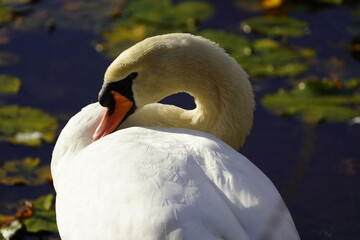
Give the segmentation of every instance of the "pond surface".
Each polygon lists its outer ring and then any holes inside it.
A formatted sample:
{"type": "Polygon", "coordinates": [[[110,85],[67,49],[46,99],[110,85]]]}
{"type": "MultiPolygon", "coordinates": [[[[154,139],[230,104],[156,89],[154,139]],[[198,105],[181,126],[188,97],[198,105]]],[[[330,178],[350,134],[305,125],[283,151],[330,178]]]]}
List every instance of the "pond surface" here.
{"type": "MultiPolygon", "coordinates": [[[[302,239],[360,239],[360,173],[360,125],[346,121],[334,122],[330,121],[308,122],[296,117],[284,118],[273,113],[262,105],[262,99],[266,94],[276,92],[280,88],[291,88],[293,84],[309,77],[334,79],[339,82],[360,77],[360,64],[349,50],[359,32],[359,18],[354,15],[353,10],[357,5],[353,0],[352,4],[332,5],[317,4],[316,8],[307,9],[303,3],[279,8],[281,13],[308,22],[310,34],[294,38],[273,37],[283,45],[295,45],[314,49],[317,55],[308,61],[308,68],[303,72],[294,76],[251,76],[257,100],[253,130],[240,152],[247,157],[271,179],[282,195],[287,204],[302,239]]],[[[19,77],[22,81],[21,91],[15,95],[0,95],[0,105],[15,104],[41,109],[58,119],[60,131],[70,117],[87,104],[97,101],[97,95],[101,85],[104,72],[111,61],[107,54],[102,54],[96,46],[103,41],[102,26],[112,23],[109,17],[97,26],[95,20],[89,19],[85,8],[84,18],[74,17],[82,8],[75,4],[44,1],[31,5],[31,10],[21,17],[22,22],[50,21],[24,27],[15,20],[0,26],[0,40],[5,39],[0,45],[0,50],[16,54],[21,59],[14,65],[0,65],[0,74],[7,74],[19,77]],[[56,14],[60,5],[67,14],[56,14]],[[84,27],[75,26],[79,21],[85,21],[84,27]],[[69,9],[76,9],[73,19],[69,9]],[[67,23],[72,21],[78,22],[72,26],[67,23]]],[[[207,2],[213,6],[214,12],[212,16],[202,21],[193,32],[197,33],[207,29],[221,29],[254,40],[260,35],[244,33],[240,23],[247,18],[264,15],[264,10],[258,1],[230,1],[212,0],[207,2]]],[[[26,199],[34,199],[54,191],[50,182],[34,186],[16,186],[0,184],[0,214],[14,214],[14,209],[9,207],[10,203],[26,199]]],[[[39,147],[30,147],[22,145],[15,145],[0,141],[0,162],[29,157],[41,158],[41,165],[49,164],[54,143],[45,143],[39,147]]],[[[59,239],[56,233],[44,233],[38,234],[21,232],[15,239],[59,239]]],[[[193,108],[192,99],[184,95],[179,95],[163,101],[187,108],[193,108]]],[[[113,0],[104,2],[112,6],[113,0]]],[[[358,102],[354,109],[360,110],[358,102]]],[[[174,5],[184,1],[173,1],[174,5]]]]}

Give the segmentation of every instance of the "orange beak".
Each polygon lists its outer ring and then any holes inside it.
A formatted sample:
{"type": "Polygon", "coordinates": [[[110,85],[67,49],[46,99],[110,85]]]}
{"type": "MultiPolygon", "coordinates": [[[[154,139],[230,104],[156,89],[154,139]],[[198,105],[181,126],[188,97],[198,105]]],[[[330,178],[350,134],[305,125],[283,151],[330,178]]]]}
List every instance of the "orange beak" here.
{"type": "Polygon", "coordinates": [[[94,134],[93,135],[93,141],[95,141],[113,132],[122,121],[133,106],[133,102],[130,101],[119,93],[115,91],[111,91],[111,93],[115,102],[115,103],[114,111],[112,113],[108,107],[101,121],[94,134]]]}

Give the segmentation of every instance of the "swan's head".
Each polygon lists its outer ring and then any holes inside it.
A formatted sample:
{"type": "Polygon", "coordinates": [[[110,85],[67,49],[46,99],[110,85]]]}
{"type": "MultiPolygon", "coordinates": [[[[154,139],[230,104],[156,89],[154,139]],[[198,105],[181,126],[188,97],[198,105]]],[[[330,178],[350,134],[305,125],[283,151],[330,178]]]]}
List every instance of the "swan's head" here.
{"type": "MultiPolygon", "coordinates": [[[[108,68],[105,74],[102,88],[99,94],[99,103],[108,110],[94,135],[94,141],[114,131],[127,117],[148,104],[156,102],[171,94],[179,92],[187,92],[194,96],[198,108],[200,104],[199,98],[208,99],[221,98],[219,104],[223,104],[227,97],[231,98],[232,94],[221,93],[221,87],[227,88],[231,84],[228,79],[243,77],[248,86],[249,98],[253,98],[251,87],[247,79],[247,75],[235,61],[214,43],[201,37],[180,33],[174,33],[147,38],[121,53],[108,68]]],[[[254,104],[250,103],[251,112],[254,104]]],[[[213,109],[217,106],[208,106],[213,109]]],[[[236,88],[237,81],[234,86],[230,86],[236,88]]]]}

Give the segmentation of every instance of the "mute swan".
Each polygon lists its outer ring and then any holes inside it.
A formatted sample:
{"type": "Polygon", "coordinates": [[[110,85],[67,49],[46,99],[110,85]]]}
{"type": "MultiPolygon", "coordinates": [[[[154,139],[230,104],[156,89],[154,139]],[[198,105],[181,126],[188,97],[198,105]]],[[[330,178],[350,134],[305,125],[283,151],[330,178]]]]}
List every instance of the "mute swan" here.
{"type": "Polygon", "coordinates": [[[246,74],[238,63],[213,42],[197,36],[176,33],[152,37],[137,44],[120,54],[106,71],[102,88],[99,94],[99,101],[84,108],[70,120],[62,131],[54,149],[51,166],[57,196],[56,200],[57,222],[62,240],[167,239],[171,240],[190,239],[203,240],[228,239],[299,239],[294,223],[280,195],[269,179],[247,159],[236,151],[243,143],[252,126],[254,99],[252,89],[246,74]],[[157,103],[160,99],[177,92],[187,92],[195,97],[196,109],[184,110],[174,106],[157,103]]]}

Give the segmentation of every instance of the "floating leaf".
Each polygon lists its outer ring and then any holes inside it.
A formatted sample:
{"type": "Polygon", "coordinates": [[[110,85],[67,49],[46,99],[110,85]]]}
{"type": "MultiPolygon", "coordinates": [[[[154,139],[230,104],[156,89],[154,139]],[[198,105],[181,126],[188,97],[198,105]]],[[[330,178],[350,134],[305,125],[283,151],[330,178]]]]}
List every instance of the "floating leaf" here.
{"type": "Polygon", "coordinates": [[[352,90],[360,89],[360,78],[353,78],[348,80],[344,83],[344,84],[347,89],[352,90]]]}
{"type": "Polygon", "coordinates": [[[288,90],[280,89],[277,93],[266,95],[262,100],[262,104],[270,111],[281,116],[299,117],[302,121],[316,123],[324,121],[340,122],[345,121],[349,121],[355,117],[360,115],[360,109],[357,107],[360,103],[360,93],[344,84],[327,79],[321,81],[312,79],[300,83],[292,89],[288,90]]]}
{"type": "Polygon", "coordinates": [[[11,15],[9,10],[0,0],[0,24],[3,24],[10,21],[11,17],[11,15]]]}
{"type": "Polygon", "coordinates": [[[52,232],[56,232],[58,231],[56,223],[56,216],[55,212],[52,208],[54,200],[54,194],[48,194],[37,199],[33,201],[30,201],[34,210],[32,215],[23,219],[22,221],[26,228],[27,232],[31,232],[34,233],[42,231],[52,232]]]}
{"type": "Polygon", "coordinates": [[[52,142],[55,137],[55,132],[58,125],[56,119],[51,116],[45,112],[41,110],[28,107],[24,107],[16,105],[9,105],[0,107],[0,140],[7,141],[16,144],[23,144],[31,146],[40,146],[43,140],[47,142],[52,142]]]}
{"type": "MultiPolygon", "coordinates": [[[[0,214],[0,240],[8,240],[12,238],[22,227],[22,225],[17,216],[18,215],[8,215],[0,214]]],[[[17,203],[11,203],[12,209],[13,207],[17,208],[21,205],[17,203]]]]}
{"type": "Polygon", "coordinates": [[[187,1],[173,5],[170,0],[161,0],[157,1],[147,0],[130,0],[125,9],[124,8],[125,17],[116,22],[114,28],[103,32],[104,43],[96,45],[96,49],[102,52],[111,58],[115,57],[125,49],[142,40],[151,36],[173,32],[192,32],[196,31],[199,22],[205,21],[207,19],[212,15],[213,11],[212,6],[204,2],[191,1],[187,1]]]}
{"type": "Polygon", "coordinates": [[[247,32],[252,31],[265,34],[269,36],[274,36],[295,37],[299,37],[309,34],[308,23],[298,19],[285,16],[278,17],[270,16],[266,16],[264,17],[255,17],[244,20],[241,24],[244,29],[250,29],[245,31],[247,32]]]}
{"type": "Polygon", "coordinates": [[[151,0],[130,0],[125,10],[134,17],[140,19],[150,22],[159,24],[163,24],[171,26],[187,25],[194,21],[203,21],[207,19],[212,15],[213,11],[212,6],[204,2],[187,1],[173,5],[171,4],[171,0],[159,0],[155,1],[151,0]]]}
{"type": "Polygon", "coordinates": [[[20,229],[25,226],[27,232],[32,233],[36,233],[42,231],[53,232],[57,232],[56,215],[53,207],[54,199],[55,199],[54,194],[49,194],[40,197],[34,200],[28,200],[22,201],[17,204],[17,211],[16,215],[12,216],[0,215],[0,221],[2,216],[6,221],[1,222],[0,233],[0,239],[9,239],[20,229]]]}
{"type": "Polygon", "coordinates": [[[39,166],[40,162],[40,158],[26,158],[22,160],[16,160],[1,162],[0,177],[0,183],[4,184],[13,185],[25,184],[28,185],[39,185],[45,183],[51,179],[50,167],[48,165],[44,166],[39,166]]]}
{"type": "Polygon", "coordinates": [[[220,30],[206,30],[199,33],[203,36],[218,43],[222,47],[234,58],[238,61],[251,76],[287,76],[291,77],[303,73],[307,68],[307,64],[300,61],[304,59],[311,58],[315,55],[315,51],[311,49],[298,47],[288,48],[282,46],[277,42],[271,39],[259,39],[251,42],[251,41],[241,36],[220,30]]]}
{"type": "Polygon", "coordinates": [[[252,53],[250,57],[235,57],[238,61],[248,72],[252,76],[287,76],[291,77],[296,76],[302,73],[307,69],[307,65],[300,61],[303,56],[299,47],[295,50],[283,47],[275,41],[270,39],[258,39],[253,42],[252,53]]]}
{"type": "Polygon", "coordinates": [[[14,94],[18,93],[19,90],[21,85],[21,81],[19,78],[12,76],[8,75],[0,74],[0,94],[14,94]]]}
{"type": "Polygon", "coordinates": [[[128,24],[120,23],[115,29],[111,31],[107,31],[103,32],[102,37],[107,40],[103,43],[96,46],[97,50],[105,54],[112,59],[116,57],[123,51],[134,44],[144,39],[149,35],[147,27],[143,24],[128,24]]]}
{"type": "Polygon", "coordinates": [[[201,32],[198,34],[217,43],[223,48],[230,54],[234,57],[250,56],[252,51],[251,49],[250,42],[247,38],[231,33],[221,30],[205,30],[201,32]]]}
{"type": "Polygon", "coordinates": [[[262,2],[262,7],[263,5],[264,9],[268,9],[277,8],[281,6],[284,2],[284,0],[264,0],[260,1],[262,2]]]}

